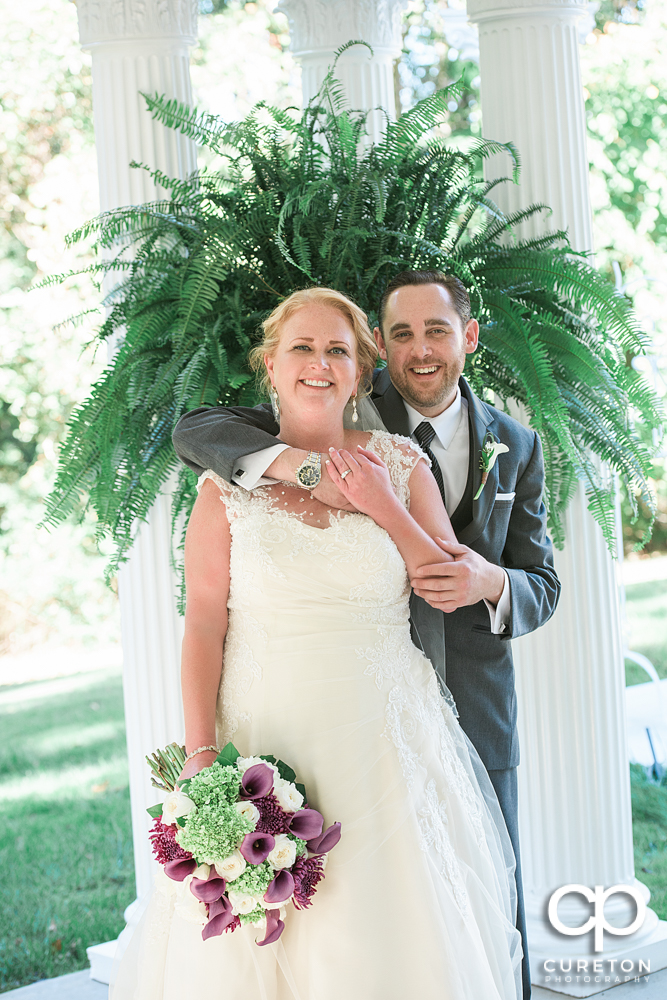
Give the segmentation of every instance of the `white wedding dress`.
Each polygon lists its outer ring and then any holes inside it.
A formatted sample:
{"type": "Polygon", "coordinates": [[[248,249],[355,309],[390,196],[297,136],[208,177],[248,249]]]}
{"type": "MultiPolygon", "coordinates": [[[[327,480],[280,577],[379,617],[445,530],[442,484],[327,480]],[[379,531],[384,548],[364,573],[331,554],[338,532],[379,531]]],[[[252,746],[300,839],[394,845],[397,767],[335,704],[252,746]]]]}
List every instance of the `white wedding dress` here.
{"type": "MultiPolygon", "coordinates": [[[[343,830],[309,909],[298,911],[288,903],[285,932],[276,944],[259,948],[253,942],[264,935],[250,926],[202,942],[200,926],[181,917],[170,894],[156,888],[116,967],[111,1000],[490,1000],[516,1000],[520,995],[521,940],[514,926],[513,856],[490,781],[440,690],[431,664],[411,642],[408,605],[410,590],[404,562],[390,536],[367,515],[328,511],[302,491],[280,484],[247,492],[226,483],[210,471],[201,476],[217,483],[229,518],[232,539],[229,620],[218,709],[218,746],[232,740],[243,755],[274,754],[292,765],[307,789],[309,804],[323,813],[326,825],[340,820],[343,830]]],[[[386,461],[397,495],[409,506],[408,479],[421,454],[407,439],[376,430],[367,445],[386,461]]]]}

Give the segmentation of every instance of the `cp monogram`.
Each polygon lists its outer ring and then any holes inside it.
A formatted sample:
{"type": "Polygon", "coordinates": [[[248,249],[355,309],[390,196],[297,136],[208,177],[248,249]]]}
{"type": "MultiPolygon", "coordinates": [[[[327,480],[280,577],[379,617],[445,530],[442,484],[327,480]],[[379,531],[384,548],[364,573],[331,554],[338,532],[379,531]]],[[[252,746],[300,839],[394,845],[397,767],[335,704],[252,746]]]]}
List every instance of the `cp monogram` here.
{"type": "Polygon", "coordinates": [[[551,896],[548,906],[549,921],[556,930],[562,934],[570,936],[583,935],[594,927],[594,949],[596,953],[603,950],[603,931],[619,936],[630,935],[642,926],[646,913],[646,904],[639,890],[634,886],[618,884],[604,891],[603,886],[595,886],[594,890],[579,884],[570,884],[557,889],[551,896]],[[558,905],[561,899],[572,892],[583,895],[589,902],[594,904],[594,912],[585,923],[577,927],[564,925],[558,915],[558,905]],[[608,923],[604,915],[604,908],[608,897],[618,893],[630,895],[635,901],[637,913],[631,924],[624,928],[620,928],[608,923]]]}

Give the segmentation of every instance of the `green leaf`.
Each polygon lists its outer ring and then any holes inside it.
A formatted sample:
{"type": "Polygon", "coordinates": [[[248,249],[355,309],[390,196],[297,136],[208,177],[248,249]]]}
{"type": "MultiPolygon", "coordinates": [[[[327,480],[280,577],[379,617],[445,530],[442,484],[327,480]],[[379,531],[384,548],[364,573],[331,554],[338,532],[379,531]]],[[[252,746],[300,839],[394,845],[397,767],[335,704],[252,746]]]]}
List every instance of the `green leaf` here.
{"type": "Polygon", "coordinates": [[[215,762],[223,766],[231,766],[235,765],[237,759],[241,756],[239,752],[231,742],[221,749],[221,750],[217,757],[215,762]]]}
{"type": "Polygon", "coordinates": [[[296,777],[296,772],[282,760],[278,760],[276,763],[280,777],[289,782],[294,782],[296,777]]]}
{"type": "Polygon", "coordinates": [[[295,783],[295,786],[297,789],[301,794],[303,796],[304,802],[308,802],[307,801],[306,789],[304,785],[300,783],[295,783]]]}
{"type": "Polygon", "coordinates": [[[146,809],[147,813],[153,818],[158,818],[162,816],[163,808],[163,804],[157,804],[153,806],[146,809]]]}

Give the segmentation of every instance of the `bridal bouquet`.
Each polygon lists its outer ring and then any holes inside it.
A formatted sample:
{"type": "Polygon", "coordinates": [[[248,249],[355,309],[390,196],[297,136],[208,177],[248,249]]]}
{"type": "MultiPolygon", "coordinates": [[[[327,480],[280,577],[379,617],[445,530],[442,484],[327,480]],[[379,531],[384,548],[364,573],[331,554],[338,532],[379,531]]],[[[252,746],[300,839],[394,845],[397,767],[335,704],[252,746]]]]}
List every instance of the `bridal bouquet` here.
{"type": "Polygon", "coordinates": [[[176,908],[182,916],[203,924],[202,937],[206,939],[249,923],[266,932],[259,945],[274,943],[282,934],[288,901],[300,910],[308,907],[324,872],[327,854],[340,840],[340,822],[323,831],[323,816],[307,805],[305,787],[295,782],[296,774],[287,764],[269,755],[243,758],[231,743],[224,747],[213,764],[175,786],[185,758],[184,749],[173,744],[147,759],[154,776],[153,784],[168,793],[164,802],[147,810],[155,821],[150,834],[154,855],[163,867],[158,877],[161,890],[176,897],[176,908]]]}

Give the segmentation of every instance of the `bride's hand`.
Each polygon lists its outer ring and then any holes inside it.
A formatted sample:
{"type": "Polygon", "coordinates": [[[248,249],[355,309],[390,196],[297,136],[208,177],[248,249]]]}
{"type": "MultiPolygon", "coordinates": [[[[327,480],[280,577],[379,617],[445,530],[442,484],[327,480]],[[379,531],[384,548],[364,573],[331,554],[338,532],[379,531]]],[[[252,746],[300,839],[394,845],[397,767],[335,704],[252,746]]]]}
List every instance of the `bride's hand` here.
{"type": "Polygon", "coordinates": [[[212,751],[204,751],[186,762],[177,780],[177,785],[181,781],[192,777],[213,763],[217,757],[217,753],[212,751]]]}
{"type": "Polygon", "coordinates": [[[356,509],[370,516],[379,523],[383,520],[399,502],[393,489],[387,466],[375,453],[358,446],[356,456],[345,449],[340,450],[330,449],[330,460],[327,464],[327,469],[334,484],[356,509]]]}

